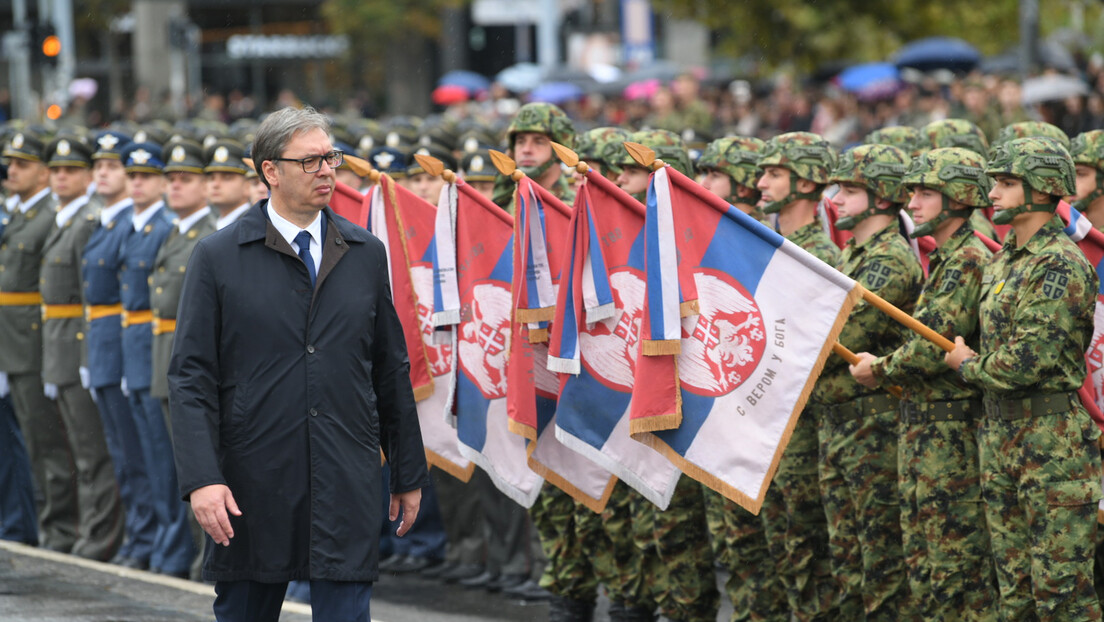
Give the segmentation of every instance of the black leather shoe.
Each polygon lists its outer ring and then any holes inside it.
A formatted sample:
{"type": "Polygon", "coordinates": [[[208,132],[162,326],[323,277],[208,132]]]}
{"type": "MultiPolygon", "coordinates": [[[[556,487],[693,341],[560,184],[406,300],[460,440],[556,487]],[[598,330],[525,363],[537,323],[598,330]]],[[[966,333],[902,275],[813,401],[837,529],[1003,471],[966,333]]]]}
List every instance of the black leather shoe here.
{"type": "Polygon", "coordinates": [[[388,557],[380,561],[378,565],[379,571],[384,572],[390,571],[392,567],[406,560],[406,556],[396,554],[388,557]]]}
{"type": "Polygon", "coordinates": [[[493,573],[486,570],[479,575],[458,581],[458,584],[463,587],[472,589],[485,587],[492,582],[498,579],[498,573],[493,573]]]}
{"type": "Polygon", "coordinates": [[[534,579],[529,579],[519,585],[508,589],[504,589],[503,593],[511,597],[518,598],[528,601],[546,601],[551,599],[553,595],[545,589],[540,587],[538,581],[534,579]]]}
{"type": "Polygon", "coordinates": [[[495,580],[486,585],[485,589],[492,592],[513,588],[524,583],[527,579],[527,575],[523,574],[506,574],[500,576],[495,580]]]}
{"type": "Polygon", "coordinates": [[[419,573],[419,576],[426,578],[431,578],[435,579],[440,577],[440,575],[453,569],[458,565],[457,562],[451,561],[445,561],[443,562],[429,567],[419,573]]]}
{"type": "Polygon", "coordinates": [[[448,583],[452,583],[477,576],[483,572],[484,568],[481,564],[467,563],[468,564],[460,563],[452,571],[443,573],[437,577],[448,583]]]}

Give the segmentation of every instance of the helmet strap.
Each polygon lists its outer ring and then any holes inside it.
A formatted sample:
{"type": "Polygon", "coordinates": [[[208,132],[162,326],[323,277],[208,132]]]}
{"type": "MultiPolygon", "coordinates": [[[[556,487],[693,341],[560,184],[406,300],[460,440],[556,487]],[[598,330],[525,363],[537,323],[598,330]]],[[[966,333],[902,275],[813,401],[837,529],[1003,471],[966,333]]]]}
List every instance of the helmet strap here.
{"type": "Polygon", "coordinates": [[[913,239],[933,234],[943,222],[955,217],[968,219],[970,216],[970,209],[960,209],[956,210],[951,208],[951,200],[947,195],[941,193],[941,204],[942,206],[940,214],[930,221],[917,225],[908,236],[913,239]]]}
{"type": "Polygon", "coordinates": [[[803,193],[798,190],[797,185],[799,179],[793,171],[790,171],[790,190],[788,195],[780,200],[770,202],[764,205],[762,209],[765,214],[773,214],[778,213],[787,205],[798,200],[806,200],[819,201],[821,192],[819,186],[812,193],[803,193]]]}
{"type": "Polygon", "coordinates": [[[1000,225],[1010,224],[1017,215],[1030,212],[1047,212],[1054,213],[1058,202],[1052,201],[1040,203],[1033,202],[1033,188],[1021,178],[1020,181],[1024,196],[1024,203],[1018,207],[997,211],[993,217],[993,223],[1000,225]]]}

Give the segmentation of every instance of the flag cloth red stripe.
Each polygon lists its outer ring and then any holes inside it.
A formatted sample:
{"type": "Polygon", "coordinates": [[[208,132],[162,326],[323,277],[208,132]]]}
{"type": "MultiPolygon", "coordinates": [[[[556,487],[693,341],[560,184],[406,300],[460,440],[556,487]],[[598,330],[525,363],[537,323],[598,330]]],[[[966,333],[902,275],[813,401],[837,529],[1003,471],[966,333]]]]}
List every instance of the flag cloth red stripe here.
{"type": "Polygon", "coordinates": [[[341,182],[337,182],[329,205],[334,212],[360,227],[367,227],[367,222],[369,205],[365,196],[355,189],[341,182]]]}

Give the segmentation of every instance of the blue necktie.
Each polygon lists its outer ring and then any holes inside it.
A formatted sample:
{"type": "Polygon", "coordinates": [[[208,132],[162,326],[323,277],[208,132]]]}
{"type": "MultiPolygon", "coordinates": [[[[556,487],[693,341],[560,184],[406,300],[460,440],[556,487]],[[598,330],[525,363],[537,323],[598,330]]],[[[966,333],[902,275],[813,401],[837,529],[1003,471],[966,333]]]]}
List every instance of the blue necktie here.
{"type": "Polygon", "coordinates": [[[311,236],[305,229],[298,233],[294,239],[299,249],[298,254],[308,269],[313,288],[316,282],[316,271],[314,262],[310,253],[310,246],[311,236]]]}

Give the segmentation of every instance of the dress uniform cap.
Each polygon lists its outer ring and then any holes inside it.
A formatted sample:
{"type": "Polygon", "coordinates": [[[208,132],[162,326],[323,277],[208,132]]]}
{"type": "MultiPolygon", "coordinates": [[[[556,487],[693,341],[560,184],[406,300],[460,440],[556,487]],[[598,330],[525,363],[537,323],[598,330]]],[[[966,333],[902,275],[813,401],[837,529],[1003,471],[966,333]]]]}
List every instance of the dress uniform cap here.
{"type": "Polygon", "coordinates": [[[121,155],[123,151],[131,142],[131,137],[125,133],[115,130],[105,130],[95,135],[93,142],[94,150],[92,154],[92,160],[105,159],[121,160],[121,155]]]}
{"type": "Polygon", "coordinates": [[[47,164],[50,168],[58,167],[67,167],[90,168],[92,163],[92,148],[77,136],[65,134],[56,138],[46,148],[47,164]]]}
{"type": "Polygon", "coordinates": [[[161,174],[164,166],[161,147],[154,143],[136,141],[127,146],[120,155],[127,173],[142,173],[161,174]]]}
{"type": "Polygon", "coordinates": [[[223,172],[246,175],[251,169],[243,160],[245,156],[245,147],[239,142],[233,139],[223,138],[215,141],[203,150],[204,173],[223,172]]]}
{"type": "Polygon", "coordinates": [[[202,147],[194,141],[185,139],[171,140],[162,147],[162,152],[165,157],[164,173],[179,172],[186,172],[200,174],[204,173],[205,161],[202,147]]]}

